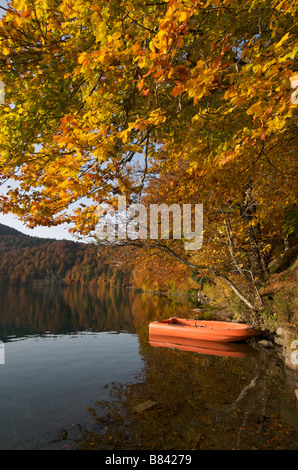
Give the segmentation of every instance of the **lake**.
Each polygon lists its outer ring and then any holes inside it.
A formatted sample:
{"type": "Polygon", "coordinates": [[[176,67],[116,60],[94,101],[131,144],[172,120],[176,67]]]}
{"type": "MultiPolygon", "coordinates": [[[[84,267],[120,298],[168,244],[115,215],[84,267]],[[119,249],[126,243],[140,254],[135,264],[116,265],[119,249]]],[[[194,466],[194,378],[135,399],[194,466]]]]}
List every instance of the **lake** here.
{"type": "Polygon", "coordinates": [[[297,449],[298,439],[297,404],[294,387],[289,379],[281,356],[276,349],[262,349],[255,345],[237,345],[228,351],[179,349],[162,344],[150,344],[148,340],[148,325],[150,321],[171,316],[190,317],[195,305],[192,300],[179,296],[168,297],[135,292],[129,289],[113,289],[74,287],[41,287],[31,288],[1,287],[0,292],[0,338],[3,354],[0,358],[0,449],[21,450],[89,449],[112,450],[138,449],[142,450],[243,449],[297,449]]]}

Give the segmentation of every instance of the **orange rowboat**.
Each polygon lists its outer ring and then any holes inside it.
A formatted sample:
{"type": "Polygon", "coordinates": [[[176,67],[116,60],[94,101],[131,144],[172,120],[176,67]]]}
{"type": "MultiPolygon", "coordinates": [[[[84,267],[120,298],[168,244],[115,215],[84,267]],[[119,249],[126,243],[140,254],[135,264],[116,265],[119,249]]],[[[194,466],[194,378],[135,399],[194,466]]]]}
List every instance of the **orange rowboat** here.
{"type": "Polygon", "coordinates": [[[194,320],[183,319],[174,317],[166,320],[157,321],[149,323],[149,334],[160,335],[164,337],[168,337],[171,342],[179,343],[179,338],[219,342],[231,342],[244,341],[253,336],[257,336],[257,331],[253,329],[248,325],[244,324],[218,321],[194,320]]]}

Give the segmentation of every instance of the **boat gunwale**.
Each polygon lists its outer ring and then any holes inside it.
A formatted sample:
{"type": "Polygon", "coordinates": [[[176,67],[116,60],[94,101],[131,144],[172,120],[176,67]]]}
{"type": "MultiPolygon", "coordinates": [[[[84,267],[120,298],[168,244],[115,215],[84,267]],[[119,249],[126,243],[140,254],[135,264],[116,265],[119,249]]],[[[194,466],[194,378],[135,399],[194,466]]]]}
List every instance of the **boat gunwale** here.
{"type": "Polygon", "coordinates": [[[180,327],[194,329],[201,328],[213,330],[238,331],[245,331],[253,329],[250,325],[233,322],[229,322],[201,320],[185,319],[176,319],[175,317],[167,320],[154,321],[149,324],[149,327],[153,325],[163,327],[163,326],[172,327],[172,326],[176,327],[180,327]],[[181,323],[184,322],[192,322],[195,324],[187,323],[181,323]],[[200,324],[196,324],[197,321],[200,324]],[[172,321],[175,320],[175,322],[172,321]]]}

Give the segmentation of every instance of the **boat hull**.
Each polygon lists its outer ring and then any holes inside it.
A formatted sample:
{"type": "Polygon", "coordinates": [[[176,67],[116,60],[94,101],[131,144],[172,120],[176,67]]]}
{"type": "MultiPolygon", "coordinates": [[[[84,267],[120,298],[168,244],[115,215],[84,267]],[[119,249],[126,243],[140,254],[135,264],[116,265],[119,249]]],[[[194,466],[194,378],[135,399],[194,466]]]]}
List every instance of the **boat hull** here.
{"type": "Polygon", "coordinates": [[[161,335],[165,338],[169,338],[170,342],[178,343],[180,338],[187,339],[200,340],[218,342],[230,342],[245,341],[253,336],[257,336],[257,331],[251,328],[249,325],[237,323],[215,321],[195,320],[191,320],[175,318],[171,318],[167,320],[152,322],[149,325],[149,334],[161,335]]]}

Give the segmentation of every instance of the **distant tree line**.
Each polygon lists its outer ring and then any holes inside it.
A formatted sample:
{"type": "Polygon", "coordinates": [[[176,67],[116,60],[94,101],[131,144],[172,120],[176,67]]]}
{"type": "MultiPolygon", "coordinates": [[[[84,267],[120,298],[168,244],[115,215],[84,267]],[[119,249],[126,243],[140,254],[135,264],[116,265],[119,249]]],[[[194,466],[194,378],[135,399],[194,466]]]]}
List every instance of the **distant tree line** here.
{"type": "Polygon", "coordinates": [[[0,284],[25,285],[34,283],[47,284],[98,286],[128,286],[130,281],[130,272],[123,269],[116,268],[110,263],[105,255],[100,256],[97,248],[93,245],[65,240],[46,239],[24,235],[15,230],[0,224],[0,284]]]}

